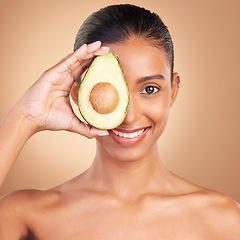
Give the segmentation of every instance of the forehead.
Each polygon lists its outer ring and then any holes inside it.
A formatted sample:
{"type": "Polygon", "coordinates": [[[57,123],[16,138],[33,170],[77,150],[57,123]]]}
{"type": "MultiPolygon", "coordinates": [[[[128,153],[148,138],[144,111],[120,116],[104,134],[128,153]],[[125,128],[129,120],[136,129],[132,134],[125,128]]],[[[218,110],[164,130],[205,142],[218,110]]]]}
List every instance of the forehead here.
{"type": "Polygon", "coordinates": [[[158,47],[156,47],[150,44],[149,41],[142,39],[131,39],[122,43],[104,44],[110,47],[110,51],[118,56],[123,72],[126,78],[141,78],[145,76],[149,76],[155,74],[159,74],[163,75],[166,79],[170,79],[171,75],[171,72],[168,60],[167,59],[165,51],[158,47]]]}

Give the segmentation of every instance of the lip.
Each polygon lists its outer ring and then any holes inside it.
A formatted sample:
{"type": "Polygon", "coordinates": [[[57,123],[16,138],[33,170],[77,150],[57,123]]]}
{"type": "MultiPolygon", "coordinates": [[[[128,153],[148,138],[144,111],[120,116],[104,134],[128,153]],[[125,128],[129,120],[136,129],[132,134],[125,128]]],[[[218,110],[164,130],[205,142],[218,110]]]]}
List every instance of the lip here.
{"type": "Polygon", "coordinates": [[[113,139],[116,142],[122,145],[123,146],[131,146],[136,144],[142,140],[146,135],[148,132],[150,128],[151,127],[148,127],[144,128],[140,128],[132,130],[119,129],[117,128],[113,130],[115,130],[124,133],[133,133],[144,129],[143,133],[140,135],[136,137],[132,138],[125,138],[118,136],[115,134],[114,134],[112,130],[109,130],[110,135],[113,139]]]}

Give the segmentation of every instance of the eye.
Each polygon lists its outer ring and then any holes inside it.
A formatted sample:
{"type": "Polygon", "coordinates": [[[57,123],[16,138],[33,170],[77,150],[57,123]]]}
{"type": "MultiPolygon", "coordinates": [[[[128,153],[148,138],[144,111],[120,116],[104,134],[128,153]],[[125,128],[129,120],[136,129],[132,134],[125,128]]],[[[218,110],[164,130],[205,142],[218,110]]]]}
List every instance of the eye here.
{"type": "Polygon", "coordinates": [[[154,94],[158,92],[160,89],[158,87],[154,86],[148,86],[146,87],[139,93],[144,94],[150,94],[148,95],[153,94],[154,94]]]}

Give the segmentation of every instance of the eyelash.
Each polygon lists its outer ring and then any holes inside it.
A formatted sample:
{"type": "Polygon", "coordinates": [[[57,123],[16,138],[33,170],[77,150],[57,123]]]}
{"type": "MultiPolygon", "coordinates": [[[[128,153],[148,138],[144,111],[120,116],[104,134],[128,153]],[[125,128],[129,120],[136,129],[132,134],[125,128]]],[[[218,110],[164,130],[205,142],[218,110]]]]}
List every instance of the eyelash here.
{"type": "Polygon", "coordinates": [[[151,85],[146,87],[139,93],[144,94],[150,95],[155,94],[160,91],[160,88],[155,86],[154,86],[151,85]],[[150,91],[150,93],[147,92],[147,90],[148,88],[152,89],[150,91]]]}

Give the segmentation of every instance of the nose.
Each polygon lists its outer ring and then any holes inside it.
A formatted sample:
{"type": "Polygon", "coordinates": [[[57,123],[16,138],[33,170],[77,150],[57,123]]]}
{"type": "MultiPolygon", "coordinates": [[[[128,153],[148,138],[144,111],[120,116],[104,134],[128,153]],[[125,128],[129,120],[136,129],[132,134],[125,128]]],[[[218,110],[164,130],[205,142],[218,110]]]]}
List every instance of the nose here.
{"type": "Polygon", "coordinates": [[[140,119],[142,114],[141,111],[141,109],[137,100],[137,96],[134,96],[136,97],[130,95],[130,97],[128,109],[126,116],[122,124],[123,125],[132,125],[140,119]]]}

